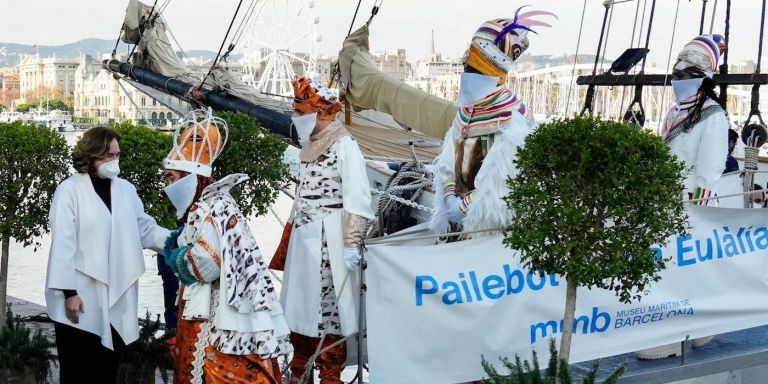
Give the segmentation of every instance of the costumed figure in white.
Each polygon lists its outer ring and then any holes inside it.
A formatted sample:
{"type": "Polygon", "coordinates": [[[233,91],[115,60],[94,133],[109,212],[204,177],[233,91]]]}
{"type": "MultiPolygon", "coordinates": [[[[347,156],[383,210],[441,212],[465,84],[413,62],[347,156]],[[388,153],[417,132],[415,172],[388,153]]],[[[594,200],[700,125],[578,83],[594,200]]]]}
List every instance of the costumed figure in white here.
{"type": "MultiPolygon", "coordinates": [[[[474,35],[464,60],[465,70],[461,77],[461,84],[457,104],[459,108],[455,121],[446,134],[441,153],[435,160],[435,197],[433,203],[434,210],[428,226],[435,233],[458,231],[468,232],[507,227],[513,216],[503,199],[510,192],[505,181],[518,173],[513,161],[518,147],[524,145],[524,139],[536,126],[533,114],[515,94],[504,86],[514,61],[529,47],[528,35],[533,26],[551,26],[533,17],[542,15],[556,17],[553,13],[542,11],[521,12],[520,7],[512,19],[495,19],[483,23],[474,35]]],[[[478,232],[472,236],[484,235],[478,232]]]]}
{"type": "MultiPolygon", "coordinates": [[[[686,166],[683,199],[705,199],[695,200],[691,204],[717,206],[717,200],[705,198],[715,197],[719,181],[725,168],[729,147],[728,139],[730,125],[724,109],[718,102],[718,96],[714,93],[715,82],[711,79],[716,70],[720,55],[726,50],[724,39],[719,35],[701,35],[686,44],[678,55],[673,69],[671,82],[677,102],[668,114],[664,122],[662,137],[671,150],[686,166]]],[[[658,359],[682,354],[681,343],[674,343],[638,351],[637,356],[641,359],[658,359]]],[[[710,336],[692,340],[693,347],[700,347],[712,340],[710,336]]]]}
{"type": "MultiPolygon", "coordinates": [[[[714,91],[716,83],[711,79],[717,68],[720,55],[726,49],[722,35],[701,35],[688,42],[678,55],[673,71],[671,83],[675,94],[676,103],[665,118],[662,134],[664,140],[671,150],[687,167],[685,184],[685,198],[698,199],[714,197],[724,169],[729,147],[728,134],[730,124],[725,111],[718,101],[718,96],[714,91]]],[[[717,205],[716,199],[693,201],[694,205],[717,205]]]]}
{"type": "Polygon", "coordinates": [[[193,111],[176,128],[173,148],[164,161],[164,175],[169,184],[165,190],[184,226],[171,233],[166,242],[165,261],[178,277],[182,285],[179,294],[179,319],[176,344],[174,348],[174,383],[243,383],[278,384],[282,382],[277,356],[290,354],[289,332],[273,282],[255,239],[230,190],[249,178],[243,174],[233,174],[216,181],[211,178],[212,166],[224,148],[228,131],[225,121],[212,116],[209,111],[193,111]]]}
{"type": "MultiPolygon", "coordinates": [[[[360,247],[368,221],[374,219],[365,161],[356,142],[336,118],[341,106],[337,96],[323,86],[308,79],[294,79],[295,92],[293,122],[302,145],[291,236],[288,243],[284,278],[281,296],[295,352],[291,364],[291,383],[297,382],[308,368],[310,359],[323,339],[323,349],[357,331],[356,269],[360,262],[360,247]]],[[[325,384],[341,384],[340,375],[346,356],[346,344],[342,342],[320,354],[314,362],[319,369],[320,383],[325,384]]]]}

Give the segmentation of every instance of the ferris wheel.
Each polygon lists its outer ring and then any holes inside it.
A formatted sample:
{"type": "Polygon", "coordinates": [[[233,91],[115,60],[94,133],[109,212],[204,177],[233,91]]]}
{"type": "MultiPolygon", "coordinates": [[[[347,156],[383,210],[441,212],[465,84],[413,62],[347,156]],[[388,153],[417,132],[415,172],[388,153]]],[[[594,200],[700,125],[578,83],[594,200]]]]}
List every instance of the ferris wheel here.
{"type": "Polygon", "coordinates": [[[319,18],[314,15],[315,0],[258,0],[254,14],[245,28],[243,50],[244,73],[243,80],[264,94],[271,95],[289,96],[293,94],[291,82],[294,76],[313,76],[316,68],[317,44],[322,38],[317,32],[319,18]]]}

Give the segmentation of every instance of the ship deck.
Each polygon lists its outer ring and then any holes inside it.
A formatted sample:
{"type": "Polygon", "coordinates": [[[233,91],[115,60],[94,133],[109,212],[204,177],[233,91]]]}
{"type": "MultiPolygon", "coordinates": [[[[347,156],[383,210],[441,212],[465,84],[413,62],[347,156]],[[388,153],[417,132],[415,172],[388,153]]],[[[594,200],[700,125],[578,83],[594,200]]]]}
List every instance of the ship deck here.
{"type": "MultiPolygon", "coordinates": [[[[700,348],[691,348],[688,341],[684,360],[680,357],[670,357],[658,360],[639,360],[631,353],[614,356],[601,359],[599,377],[605,378],[621,363],[627,363],[626,372],[618,382],[622,384],[653,384],[670,383],[697,378],[695,384],[713,383],[768,383],[768,325],[718,335],[709,343],[700,348]],[[738,377],[738,380],[726,380],[725,377],[738,377]]],[[[574,377],[580,377],[592,367],[592,361],[573,365],[574,377]]]]}

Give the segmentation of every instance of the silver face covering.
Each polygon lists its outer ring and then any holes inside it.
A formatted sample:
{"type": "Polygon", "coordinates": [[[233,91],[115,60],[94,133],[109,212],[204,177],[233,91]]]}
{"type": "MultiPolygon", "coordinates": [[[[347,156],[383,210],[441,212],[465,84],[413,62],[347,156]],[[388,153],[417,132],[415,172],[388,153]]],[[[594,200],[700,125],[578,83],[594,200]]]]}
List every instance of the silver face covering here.
{"type": "Polygon", "coordinates": [[[184,214],[194,198],[197,189],[198,181],[196,174],[189,174],[170,185],[164,188],[164,191],[171,201],[177,211],[177,218],[182,218],[184,214]]]}
{"type": "Polygon", "coordinates": [[[685,101],[690,99],[697,94],[700,88],[704,78],[691,78],[693,79],[677,80],[671,80],[671,85],[672,85],[676,100],[679,102],[685,101]]]}
{"type": "Polygon", "coordinates": [[[317,122],[317,114],[315,113],[294,117],[291,118],[291,119],[296,129],[298,136],[299,142],[302,143],[308,141],[311,134],[313,132],[317,122]]]}
{"type": "Polygon", "coordinates": [[[465,73],[467,72],[461,74],[461,79],[460,88],[457,100],[455,105],[462,106],[472,106],[491,93],[498,86],[499,78],[475,73],[465,73]]]}

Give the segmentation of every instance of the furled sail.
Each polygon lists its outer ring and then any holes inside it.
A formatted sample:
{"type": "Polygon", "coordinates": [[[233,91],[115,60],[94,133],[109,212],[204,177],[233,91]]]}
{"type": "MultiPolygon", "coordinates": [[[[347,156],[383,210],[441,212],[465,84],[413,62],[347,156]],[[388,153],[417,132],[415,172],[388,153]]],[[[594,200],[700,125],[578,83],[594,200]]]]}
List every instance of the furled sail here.
{"type": "Polygon", "coordinates": [[[390,114],[400,125],[418,131],[435,138],[442,139],[456,115],[457,107],[450,101],[436,97],[408,85],[381,72],[369,52],[369,29],[367,23],[347,37],[339,54],[339,65],[347,99],[355,109],[371,109],[390,114]]]}
{"type": "Polygon", "coordinates": [[[126,43],[139,45],[131,60],[133,64],[170,77],[181,78],[187,81],[193,81],[194,75],[187,73],[185,63],[177,56],[171,45],[166,32],[167,27],[162,17],[158,14],[158,10],[137,0],[130,0],[127,8],[123,26],[122,40],[126,43]]]}

